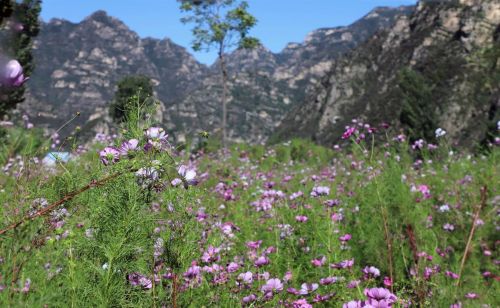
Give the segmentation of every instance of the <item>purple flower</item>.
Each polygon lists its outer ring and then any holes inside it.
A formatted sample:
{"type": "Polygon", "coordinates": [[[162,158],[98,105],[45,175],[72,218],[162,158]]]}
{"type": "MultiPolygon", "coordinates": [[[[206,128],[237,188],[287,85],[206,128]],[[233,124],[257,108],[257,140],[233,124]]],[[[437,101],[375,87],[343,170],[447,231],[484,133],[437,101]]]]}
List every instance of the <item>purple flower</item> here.
{"type": "Polygon", "coordinates": [[[119,161],[120,155],[120,151],[114,147],[105,147],[102,151],[98,152],[102,163],[107,166],[108,165],[112,163],[117,163],[115,162],[119,161]]]}
{"type": "Polygon", "coordinates": [[[205,252],[204,252],[202,258],[201,256],[202,261],[206,263],[215,262],[220,260],[219,251],[220,253],[220,248],[217,248],[211,245],[209,245],[209,246],[205,252]]]}
{"type": "Polygon", "coordinates": [[[188,169],[188,167],[184,165],[181,165],[178,169],[178,173],[179,175],[182,179],[184,183],[184,185],[186,189],[188,185],[195,185],[199,182],[195,179],[196,175],[196,172],[192,169],[188,169]]]}
{"type": "Polygon", "coordinates": [[[448,277],[452,278],[453,279],[457,279],[459,278],[458,274],[455,273],[450,271],[445,271],[445,275],[448,277]]]}
{"type": "Polygon", "coordinates": [[[270,279],[261,287],[261,291],[266,292],[264,293],[271,292],[279,292],[283,290],[283,285],[280,279],[276,278],[271,278],[273,279],[270,279]]]}
{"type": "Polygon", "coordinates": [[[194,278],[199,278],[201,273],[201,267],[196,264],[196,262],[193,262],[191,266],[188,269],[183,275],[186,279],[191,280],[196,279],[194,278]]]}
{"type": "Polygon", "coordinates": [[[239,274],[238,276],[238,280],[241,281],[246,284],[252,284],[253,282],[253,276],[252,272],[248,271],[247,272],[239,274]]]}
{"type": "Polygon", "coordinates": [[[307,222],[308,218],[307,216],[299,215],[298,214],[295,218],[297,222],[302,222],[300,223],[307,222]]]}
{"type": "Polygon", "coordinates": [[[365,279],[367,279],[371,277],[376,277],[380,276],[380,270],[377,268],[373,266],[368,266],[363,269],[364,276],[365,274],[365,279]]]}
{"type": "Polygon", "coordinates": [[[257,240],[259,241],[251,241],[246,243],[246,246],[251,249],[258,249],[260,246],[262,242],[262,240],[257,240]]]}
{"type": "Polygon", "coordinates": [[[347,139],[349,138],[355,133],[356,129],[355,127],[351,127],[347,126],[345,131],[342,136],[342,139],[347,139]]]}
{"type": "Polygon", "coordinates": [[[17,60],[10,60],[1,71],[1,78],[0,82],[4,85],[10,87],[17,87],[21,86],[21,85],[30,78],[25,78],[23,72],[23,68],[17,60]]]}
{"type": "Polygon", "coordinates": [[[145,132],[145,134],[148,139],[155,140],[165,140],[168,136],[165,132],[163,128],[159,127],[149,127],[145,132]]]}
{"type": "Polygon", "coordinates": [[[320,279],[320,284],[323,285],[329,285],[338,281],[338,277],[326,277],[328,278],[324,278],[320,279]]]}
{"type": "Polygon", "coordinates": [[[119,149],[120,154],[123,156],[128,156],[132,152],[136,150],[139,142],[137,139],[130,139],[130,140],[123,142],[119,149]]]}
{"type": "Polygon", "coordinates": [[[447,224],[443,225],[443,229],[450,232],[454,231],[454,227],[455,228],[453,224],[445,223],[447,224]]]}
{"type": "Polygon", "coordinates": [[[311,263],[314,267],[320,267],[324,265],[326,261],[326,260],[325,256],[320,257],[322,258],[314,259],[312,260],[311,263]]]}
{"type": "Polygon", "coordinates": [[[475,293],[470,293],[472,292],[468,293],[464,296],[467,298],[470,299],[477,299],[479,296],[475,293]]]}
{"type": "Polygon", "coordinates": [[[257,298],[255,294],[250,294],[249,296],[243,297],[242,302],[243,300],[243,303],[247,304],[255,301],[257,298]]]}
{"type": "Polygon", "coordinates": [[[329,187],[321,186],[316,186],[314,187],[313,188],[311,194],[312,197],[317,197],[327,195],[329,195],[330,192],[330,188],[329,187]]]}
{"type": "Polygon", "coordinates": [[[384,301],[388,304],[391,304],[395,302],[397,298],[394,294],[391,293],[388,289],[384,288],[372,288],[370,289],[366,289],[364,290],[364,294],[371,300],[380,301],[384,301]]]}
{"type": "Polygon", "coordinates": [[[313,292],[317,289],[318,289],[319,285],[316,283],[307,284],[309,283],[303,283],[299,292],[302,295],[306,295],[313,292]]]}
{"type": "Polygon", "coordinates": [[[300,299],[293,302],[293,308],[310,308],[314,307],[312,305],[308,303],[306,299],[300,299]]]}
{"type": "Polygon", "coordinates": [[[270,261],[269,260],[266,256],[261,256],[257,258],[254,263],[255,266],[259,267],[269,264],[270,261]]]}
{"type": "Polygon", "coordinates": [[[227,267],[227,271],[230,273],[236,272],[239,268],[239,265],[237,263],[233,262],[231,262],[227,267]]]}
{"type": "Polygon", "coordinates": [[[361,308],[362,306],[362,305],[360,301],[351,301],[347,303],[344,303],[342,307],[345,308],[361,308]]]}
{"type": "Polygon", "coordinates": [[[339,237],[339,239],[341,242],[345,242],[349,241],[352,237],[352,235],[350,234],[346,234],[344,235],[339,237]]]}
{"type": "Polygon", "coordinates": [[[295,192],[290,195],[289,199],[292,200],[293,200],[302,196],[303,196],[303,192],[301,191],[297,191],[299,192],[295,192]]]}
{"type": "Polygon", "coordinates": [[[350,268],[354,265],[354,259],[349,259],[351,260],[345,260],[340,262],[336,264],[331,264],[330,267],[335,268],[341,269],[350,268]]]}
{"type": "Polygon", "coordinates": [[[31,280],[28,278],[27,278],[22,289],[21,288],[21,292],[26,293],[28,293],[30,289],[31,284],[31,280]]]}
{"type": "Polygon", "coordinates": [[[152,281],[143,275],[139,273],[135,272],[128,275],[128,280],[132,286],[139,286],[145,289],[151,289],[152,287],[152,281]]]}

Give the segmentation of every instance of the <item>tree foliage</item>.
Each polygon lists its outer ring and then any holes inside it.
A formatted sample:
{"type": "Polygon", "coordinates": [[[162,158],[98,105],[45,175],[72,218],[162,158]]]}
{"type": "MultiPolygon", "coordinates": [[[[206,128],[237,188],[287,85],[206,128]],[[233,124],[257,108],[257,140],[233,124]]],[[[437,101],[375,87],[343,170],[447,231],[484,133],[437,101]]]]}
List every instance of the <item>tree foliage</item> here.
{"type": "Polygon", "coordinates": [[[131,76],[127,76],[120,80],[117,86],[117,89],[114,100],[111,102],[109,111],[112,118],[117,122],[122,122],[126,120],[126,116],[129,112],[138,107],[138,104],[146,104],[151,105],[153,102],[152,98],[153,94],[153,87],[149,77],[141,75],[133,75],[131,76]]]}
{"type": "MultiPolygon", "coordinates": [[[[32,73],[35,65],[32,52],[33,40],[38,34],[40,29],[39,18],[41,7],[41,0],[26,0],[18,1],[0,0],[0,21],[2,32],[2,43],[1,50],[4,56],[17,60],[23,68],[24,75],[29,77],[32,73]]],[[[0,99],[0,116],[4,115],[10,110],[16,107],[16,105],[24,101],[25,85],[18,87],[4,90],[0,99]]]]}
{"type": "Polygon", "coordinates": [[[194,38],[192,46],[195,51],[207,51],[215,48],[217,50],[222,84],[222,141],[224,148],[226,145],[226,125],[227,117],[228,75],[224,55],[231,50],[235,48],[255,48],[259,43],[258,39],[248,35],[251,28],[255,26],[257,22],[256,18],[248,12],[248,4],[246,1],[234,0],[180,0],[181,4],[181,11],[188,15],[180,20],[183,22],[195,24],[192,30],[194,38]]]}
{"type": "Polygon", "coordinates": [[[424,138],[426,140],[433,140],[436,127],[437,119],[433,97],[433,89],[422,75],[415,71],[410,69],[403,69],[398,76],[398,85],[401,92],[402,100],[402,110],[400,114],[400,121],[407,128],[412,139],[424,138]]]}

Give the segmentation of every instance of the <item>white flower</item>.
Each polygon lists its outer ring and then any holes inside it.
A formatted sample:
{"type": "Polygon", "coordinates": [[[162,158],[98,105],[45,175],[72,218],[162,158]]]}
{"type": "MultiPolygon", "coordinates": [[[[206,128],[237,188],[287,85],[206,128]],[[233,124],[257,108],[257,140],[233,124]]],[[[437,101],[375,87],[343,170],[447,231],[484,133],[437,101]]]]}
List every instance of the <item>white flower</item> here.
{"type": "Polygon", "coordinates": [[[446,135],[447,132],[443,129],[442,128],[438,128],[437,130],[436,128],[435,134],[436,138],[439,138],[445,135],[446,135]]]}

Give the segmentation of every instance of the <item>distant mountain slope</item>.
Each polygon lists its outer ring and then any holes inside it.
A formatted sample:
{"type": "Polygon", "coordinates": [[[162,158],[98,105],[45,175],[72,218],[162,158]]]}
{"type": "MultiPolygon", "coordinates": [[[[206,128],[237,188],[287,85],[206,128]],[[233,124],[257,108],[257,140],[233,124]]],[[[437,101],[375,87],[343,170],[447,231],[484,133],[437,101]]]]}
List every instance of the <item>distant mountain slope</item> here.
{"type": "Polygon", "coordinates": [[[98,11],[76,25],[64,20],[55,19],[44,25],[36,41],[35,50],[36,69],[29,83],[29,94],[22,108],[30,113],[37,123],[46,124],[54,128],[63,123],[79,110],[83,115],[75,122],[82,125],[91,118],[100,117],[107,112],[107,103],[112,99],[117,82],[124,76],[132,74],[143,74],[151,77],[156,85],[155,89],[163,103],[167,106],[193,88],[208,69],[199,63],[183,48],[167,39],[161,40],[147,38],[142,39],[119,20],[109,16],[104,11],[98,11]]]}
{"type": "Polygon", "coordinates": [[[274,136],[280,139],[296,136],[307,137],[324,144],[332,144],[338,142],[346,125],[354,118],[360,117],[373,124],[388,121],[401,128],[400,117],[405,97],[399,86],[401,73],[405,68],[417,73],[429,86],[432,100],[428,111],[437,113],[436,125],[444,128],[452,138],[458,138],[462,145],[471,145],[483,139],[490,123],[499,119],[500,101],[500,43],[500,2],[491,0],[462,0],[458,1],[421,1],[412,17],[402,16],[390,30],[376,35],[349,55],[339,60],[305,101],[288,114],[274,136]]]}
{"type": "MultiPolygon", "coordinates": [[[[94,130],[106,130],[109,126],[106,119],[107,105],[112,98],[117,81],[128,74],[144,74],[153,78],[156,93],[163,106],[163,124],[177,136],[193,134],[198,130],[218,131],[220,120],[220,83],[216,63],[211,67],[200,64],[183,48],[167,39],[161,40],[148,38],[142,39],[119,20],[109,16],[104,11],[98,11],[77,24],[57,19],[44,24],[35,45],[36,70],[30,81],[27,100],[20,108],[31,115],[36,124],[57,128],[79,110],[82,114],[73,124],[94,126],[94,130]]],[[[237,51],[228,55],[228,65],[232,78],[228,125],[232,140],[265,141],[291,107],[303,101],[307,93],[330,68],[335,59],[363,42],[382,29],[387,28],[401,15],[410,14],[412,7],[395,8],[377,8],[351,26],[312,31],[303,43],[289,45],[280,53],[274,54],[264,47],[249,51],[237,51]]]]}
{"type": "MultiPolygon", "coordinates": [[[[266,141],[289,110],[304,100],[307,94],[330,68],[336,59],[368,39],[377,32],[389,27],[401,16],[410,14],[413,9],[410,5],[397,8],[377,8],[350,26],[315,30],[310,33],[303,43],[290,43],[282,52],[275,54],[263,47],[253,50],[240,50],[228,55],[228,65],[232,81],[229,87],[231,95],[228,107],[228,134],[231,139],[258,142],[266,141]]],[[[175,114],[175,108],[182,114],[177,120],[178,131],[189,132],[200,128],[216,131],[220,125],[220,101],[221,85],[217,74],[218,62],[210,68],[211,74],[204,78],[201,86],[191,93],[177,105],[171,107],[172,112],[166,114],[175,114]],[[197,119],[194,123],[191,119],[197,119]]]]}

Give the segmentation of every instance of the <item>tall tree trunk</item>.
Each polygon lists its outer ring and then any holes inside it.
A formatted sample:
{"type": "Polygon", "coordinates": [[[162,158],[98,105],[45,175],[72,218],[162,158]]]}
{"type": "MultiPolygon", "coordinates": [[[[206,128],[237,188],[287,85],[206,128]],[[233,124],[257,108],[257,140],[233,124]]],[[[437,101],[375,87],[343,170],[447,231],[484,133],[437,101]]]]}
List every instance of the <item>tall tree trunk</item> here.
{"type": "Polygon", "coordinates": [[[223,48],[221,46],[221,48],[218,55],[219,56],[220,68],[221,73],[223,90],[222,95],[222,144],[224,149],[226,149],[227,135],[226,129],[227,123],[227,104],[228,88],[227,83],[228,79],[228,75],[223,52],[223,48]]]}

